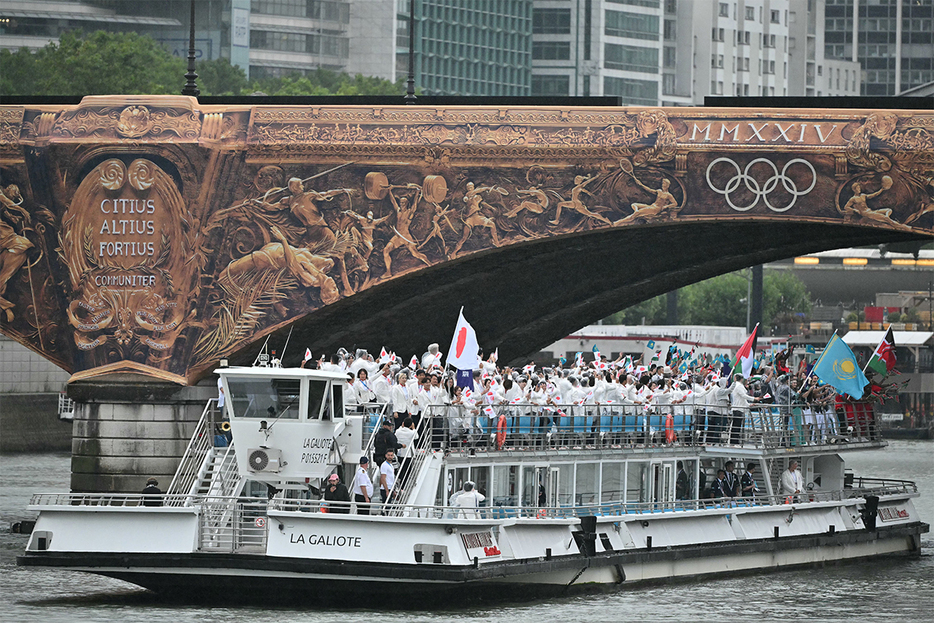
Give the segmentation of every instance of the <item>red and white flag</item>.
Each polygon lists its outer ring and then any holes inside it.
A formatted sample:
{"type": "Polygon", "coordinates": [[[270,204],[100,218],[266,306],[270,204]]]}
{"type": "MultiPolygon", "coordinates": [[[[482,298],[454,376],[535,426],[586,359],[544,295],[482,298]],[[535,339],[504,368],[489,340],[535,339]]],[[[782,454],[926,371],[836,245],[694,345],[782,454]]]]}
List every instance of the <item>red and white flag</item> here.
{"type": "Polygon", "coordinates": [[[380,352],[380,356],[379,363],[383,364],[390,362],[390,355],[388,351],[383,346],[380,352]]]}
{"type": "Polygon", "coordinates": [[[417,356],[413,355],[409,363],[409,367],[413,370],[417,370],[418,369],[419,361],[417,356]]]}
{"type": "Polygon", "coordinates": [[[306,362],[312,358],[312,353],[309,348],[306,348],[306,350],[304,356],[303,362],[306,362]]]}
{"type": "Polygon", "coordinates": [[[465,319],[461,308],[446,361],[448,365],[460,370],[473,370],[478,368],[478,358],[479,346],[475,332],[471,325],[465,319]]]}
{"type": "Polygon", "coordinates": [[[493,408],[489,406],[488,406],[483,409],[484,413],[490,417],[494,417],[495,416],[495,412],[493,408]]]}

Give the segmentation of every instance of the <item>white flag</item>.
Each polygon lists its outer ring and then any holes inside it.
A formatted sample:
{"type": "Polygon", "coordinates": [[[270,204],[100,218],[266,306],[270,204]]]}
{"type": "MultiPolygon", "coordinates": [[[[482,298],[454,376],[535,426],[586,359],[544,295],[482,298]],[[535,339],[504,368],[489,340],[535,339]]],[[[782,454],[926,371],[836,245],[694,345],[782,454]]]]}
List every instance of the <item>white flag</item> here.
{"type": "Polygon", "coordinates": [[[463,315],[463,307],[461,309],[446,361],[447,365],[462,370],[473,370],[478,368],[478,355],[479,347],[474,329],[465,319],[463,315]]]}

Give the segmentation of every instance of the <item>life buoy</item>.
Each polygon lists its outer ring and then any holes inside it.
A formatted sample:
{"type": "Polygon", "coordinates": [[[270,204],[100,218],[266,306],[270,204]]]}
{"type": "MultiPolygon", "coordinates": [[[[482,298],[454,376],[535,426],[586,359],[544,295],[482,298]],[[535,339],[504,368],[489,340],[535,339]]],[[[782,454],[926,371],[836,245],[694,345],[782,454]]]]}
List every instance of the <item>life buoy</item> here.
{"type": "Polygon", "coordinates": [[[228,432],[231,430],[231,426],[229,421],[224,421],[221,425],[220,429],[224,432],[228,432]]]}
{"type": "Polygon", "coordinates": [[[497,450],[502,450],[506,436],[506,430],[507,424],[505,415],[500,414],[497,421],[496,430],[496,446],[497,450]]]}
{"type": "Polygon", "coordinates": [[[545,509],[540,509],[537,514],[536,517],[540,519],[542,519],[546,518],[547,514],[545,509]]]}
{"type": "Polygon", "coordinates": [[[665,435],[666,443],[670,444],[674,443],[676,438],[675,433],[673,427],[673,415],[670,413],[666,415],[665,424],[665,435]]]}

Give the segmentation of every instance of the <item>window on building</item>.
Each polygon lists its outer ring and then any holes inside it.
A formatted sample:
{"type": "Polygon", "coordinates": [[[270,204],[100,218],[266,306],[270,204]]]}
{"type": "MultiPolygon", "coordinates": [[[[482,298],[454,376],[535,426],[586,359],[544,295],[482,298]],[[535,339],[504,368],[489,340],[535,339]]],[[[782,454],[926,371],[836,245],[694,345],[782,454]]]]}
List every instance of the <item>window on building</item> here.
{"type": "Polygon", "coordinates": [[[663,36],[666,41],[674,41],[677,35],[676,20],[665,19],[664,24],[664,31],[663,36]]]}
{"type": "Polygon", "coordinates": [[[770,23],[777,24],[781,23],[780,22],[780,11],[778,10],[771,10],[770,13],[770,23]]]}
{"type": "Polygon", "coordinates": [[[663,74],[663,94],[668,95],[672,95],[676,94],[676,76],[673,74],[663,74]]]}
{"type": "Polygon", "coordinates": [[[719,17],[729,17],[729,7],[728,3],[724,2],[719,2],[719,17]]]}
{"type": "Polygon", "coordinates": [[[755,20],[755,7],[745,7],[745,20],[750,21],[755,20]]]}
{"type": "Polygon", "coordinates": [[[677,48],[672,46],[666,46],[663,51],[663,66],[666,68],[673,68],[676,66],[677,56],[677,48]]]}
{"type": "Polygon", "coordinates": [[[544,42],[533,42],[532,47],[532,58],[535,60],[570,60],[570,42],[542,41],[544,42]]]}
{"type": "Polygon", "coordinates": [[[664,8],[665,12],[670,14],[677,13],[677,0],[665,0],[664,8]]]}
{"type": "Polygon", "coordinates": [[[604,76],[604,94],[619,96],[623,99],[623,104],[648,105],[658,105],[658,81],[653,81],[604,76]]]}
{"type": "Polygon", "coordinates": [[[659,40],[661,25],[657,15],[640,14],[620,11],[606,10],[605,15],[605,35],[610,36],[625,37],[649,40],[659,40]]]}
{"type": "Polygon", "coordinates": [[[569,76],[563,75],[533,75],[531,79],[531,94],[538,96],[569,96],[569,76]]]}
{"type": "Polygon", "coordinates": [[[532,30],[533,34],[570,34],[571,30],[571,13],[570,9],[562,9],[534,8],[532,15],[532,30]]]}
{"type": "Polygon", "coordinates": [[[658,73],[658,48],[649,48],[606,43],[604,51],[604,64],[606,68],[628,71],[654,73],[658,73]]]}
{"type": "Polygon", "coordinates": [[[712,41],[723,42],[724,40],[724,28],[712,28],[712,41]]]}

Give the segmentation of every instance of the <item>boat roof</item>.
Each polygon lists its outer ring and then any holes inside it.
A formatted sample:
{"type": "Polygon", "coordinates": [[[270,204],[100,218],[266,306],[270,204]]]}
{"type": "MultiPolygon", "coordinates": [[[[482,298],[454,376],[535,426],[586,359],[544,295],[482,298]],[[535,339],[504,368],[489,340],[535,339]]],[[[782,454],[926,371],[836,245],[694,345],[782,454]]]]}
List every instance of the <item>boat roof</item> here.
{"type": "Polygon", "coordinates": [[[250,376],[266,378],[274,377],[279,378],[303,378],[338,381],[347,381],[349,372],[333,372],[316,369],[298,368],[263,367],[261,366],[245,367],[230,367],[218,368],[214,370],[215,374],[230,376],[250,376]]]}

